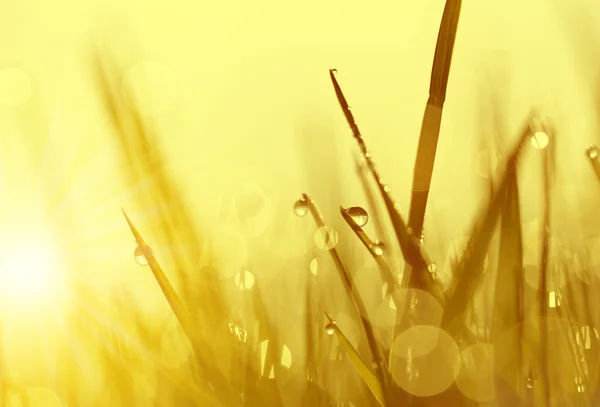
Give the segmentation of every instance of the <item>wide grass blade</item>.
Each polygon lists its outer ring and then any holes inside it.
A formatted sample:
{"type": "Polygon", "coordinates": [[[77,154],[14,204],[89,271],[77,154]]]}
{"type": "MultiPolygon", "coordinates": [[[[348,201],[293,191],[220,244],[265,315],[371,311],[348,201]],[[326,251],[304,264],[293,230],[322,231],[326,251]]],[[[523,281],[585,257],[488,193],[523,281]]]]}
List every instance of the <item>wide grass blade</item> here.
{"type": "Polygon", "coordinates": [[[445,6],[437,41],[431,77],[429,95],[422,124],[413,178],[413,185],[408,224],[416,236],[422,235],[424,218],[433,171],[442,117],[443,107],[445,100],[449,74],[461,7],[461,0],[447,0],[445,6]]]}

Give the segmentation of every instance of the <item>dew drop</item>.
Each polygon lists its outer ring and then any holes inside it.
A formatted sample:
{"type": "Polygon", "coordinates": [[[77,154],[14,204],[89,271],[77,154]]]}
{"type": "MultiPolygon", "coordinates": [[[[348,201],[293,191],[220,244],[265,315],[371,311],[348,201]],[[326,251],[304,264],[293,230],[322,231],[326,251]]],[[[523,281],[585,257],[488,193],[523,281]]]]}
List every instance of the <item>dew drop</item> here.
{"type": "Polygon", "coordinates": [[[331,71],[334,75],[338,73],[338,70],[334,68],[335,69],[331,69],[331,71]]]}
{"type": "Polygon", "coordinates": [[[430,263],[427,268],[428,268],[428,270],[431,274],[433,278],[433,279],[437,280],[439,279],[439,275],[437,271],[437,265],[434,263],[430,263]]]}
{"type": "Polygon", "coordinates": [[[361,227],[363,227],[368,223],[369,217],[367,212],[364,208],[360,207],[356,206],[358,207],[351,207],[348,211],[348,213],[356,224],[361,227]]]}
{"type": "Polygon", "coordinates": [[[301,198],[295,202],[293,206],[293,210],[296,215],[300,217],[302,217],[306,215],[309,209],[308,202],[305,198],[301,198]]]}
{"type": "Polygon", "coordinates": [[[255,282],[255,278],[253,274],[251,272],[247,271],[242,271],[236,275],[234,280],[237,287],[241,290],[249,290],[254,286],[255,282]]]}
{"type": "Polygon", "coordinates": [[[587,152],[588,157],[592,159],[596,159],[599,157],[600,153],[600,152],[597,146],[592,145],[588,147],[586,152],[587,152]]]}
{"type": "Polygon", "coordinates": [[[327,324],[325,329],[327,334],[329,335],[333,335],[335,332],[336,331],[335,322],[331,323],[329,323],[327,324]]]}
{"type": "Polygon", "coordinates": [[[384,246],[382,242],[378,241],[374,242],[374,243],[372,248],[375,255],[379,256],[383,255],[384,251],[384,246]]]}
{"type": "Polygon", "coordinates": [[[536,131],[538,132],[535,132],[531,139],[531,142],[533,146],[537,149],[542,149],[546,148],[549,142],[549,138],[547,134],[545,132],[541,131],[536,131]]]}
{"type": "Polygon", "coordinates": [[[134,251],[134,259],[137,264],[141,266],[148,266],[148,263],[146,258],[144,254],[144,250],[141,246],[137,246],[135,250],[134,251]]]}
{"type": "Polygon", "coordinates": [[[332,228],[327,226],[323,226],[316,231],[314,235],[314,241],[317,247],[323,250],[331,250],[337,245],[338,241],[338,233],[332,228]]]}

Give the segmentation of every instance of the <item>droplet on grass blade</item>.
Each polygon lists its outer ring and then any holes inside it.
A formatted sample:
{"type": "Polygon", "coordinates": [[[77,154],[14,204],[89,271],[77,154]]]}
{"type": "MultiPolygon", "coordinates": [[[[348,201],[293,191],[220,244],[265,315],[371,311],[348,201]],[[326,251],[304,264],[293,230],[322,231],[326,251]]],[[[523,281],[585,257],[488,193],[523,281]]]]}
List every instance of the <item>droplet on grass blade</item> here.
{"type": "Polygon", "coordinates": [[[338,233],[333,228],[326,226],[318,228],[314,235],[314,241],[317,247],[323,250],[331,250],[337,245],[338,241],[338,233]]]}
{"type": "Polygon", "coordinates": [[[353,220],[358,226],[363,227],[368,223],[369,217],[368,213],[367,212],[364,208],[360,207],[356,206],[358,207],[352,207],[348,209],[348,213],[353,220]]]}
{"type": "MultiPolygon", "coordinates": [[[[144,253],[144,249],[140,246],[137,246],[135,250],[134,251],[134,259],[137,264],[141,266],[148,266],[148,262],[146,258],[144,253]]],[[[146,249],[149,250],[149,249],[150,248],[146,249]]]]}
{"type": "Polygon", "coordinates": [[[338,72],[338,70],[334,68],[332,70],[331,68],[331,72],[334,74],[337,74],[338,72]]]}
{"type": "Polygon", "coordinates": [[[587,148],[586,152],[589,158],[593,159],[597,159],[599,156],[600,151],[597,146],[591,145],[587,148]]]}
{"type": "Polygon", "coordinates": [[[296,215],[300,217],[301,217],[305,216],[308,212],[309,208],[307,199],[301,198],[295,202],[293,206],[293,210],[296,215]]]}
{"type": "Polygon", "coordinates": [[[335,322],[331,323],[328,323],[325,328],[327,334],[329,335],[333,335],[335,332],[336,331],[335,322]]]}
{"type": "Polygon", "coordinates": [[[372,248],[373,249],[373,253],[378,256],[379,256],[383,255],[384,251],[384,245],[382,242],[378,241],[375,241],[372,248]]]}
{"type": "Polygon", "coordinates": [[[533,146],[537,149],[542,149],[546,148],[549,142],[549,138],[547,134],[545,132],[541,131],[536,131],[538,132],[535,132],[531,139],[531,142],[533,146]]]}

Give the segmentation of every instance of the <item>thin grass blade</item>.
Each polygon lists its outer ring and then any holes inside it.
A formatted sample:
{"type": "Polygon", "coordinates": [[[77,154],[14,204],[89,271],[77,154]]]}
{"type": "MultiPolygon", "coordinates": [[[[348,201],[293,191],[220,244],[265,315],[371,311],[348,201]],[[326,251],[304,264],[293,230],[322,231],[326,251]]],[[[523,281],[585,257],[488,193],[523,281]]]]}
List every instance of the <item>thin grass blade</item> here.
{"type": "Polygon", "coordinates": [[[341,346],[344,350],[355,368],[373,395],[380,406],[385,407],[386,405],[386,401],[382,384],[374,373],[369,369],[356,350],[331,317],[326,312],[325,314],[329,321],[328,329],[333,329],[338,339],[341,346]]]}
{"type": "MultiPolygon", "coordinates": [[[[355,285],[352,277],[343,263],[335,247],[329,250],[331,254],[346,290],[347,294],[354,305],[359,317],[368,342],[373,361],[377,367],[376,369],[380,382],[385,386],[388,382],[388,377],[387,366],[384,362],[383,354],[376,339],[373,328],[368,318],[368,314],[362,298],[355,285]]],[[[308,195],[303,194],[303,199],[307,201],[309,210],[317,225],[320,228],[325,226],[322,216],[313,200],[308,195]]],[[[326,241],[330,238],[326,236],[326,241]]]]}

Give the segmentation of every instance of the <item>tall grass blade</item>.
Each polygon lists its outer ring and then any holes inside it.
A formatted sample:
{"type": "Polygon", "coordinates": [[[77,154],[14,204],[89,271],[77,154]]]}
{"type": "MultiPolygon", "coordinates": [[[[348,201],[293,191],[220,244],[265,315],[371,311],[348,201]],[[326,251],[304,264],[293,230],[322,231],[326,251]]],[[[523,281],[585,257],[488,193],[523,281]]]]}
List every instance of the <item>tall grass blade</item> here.
{"type": "Polygon", "coordinates": [[[422,124],[413,178],[413,185],[408,224],[416,236],[422,235],[424,218],[434,166],[435,158],[448,82],[450,68],[461,8],[461,0],[447,0],[445,6],[437,41],[431,77],[429,95],[422,124]]]}

